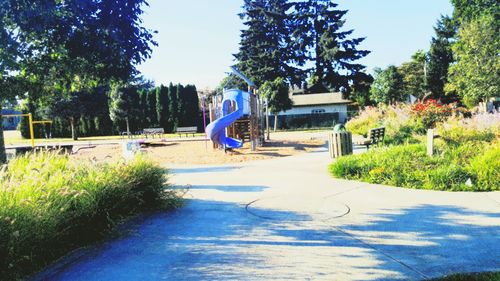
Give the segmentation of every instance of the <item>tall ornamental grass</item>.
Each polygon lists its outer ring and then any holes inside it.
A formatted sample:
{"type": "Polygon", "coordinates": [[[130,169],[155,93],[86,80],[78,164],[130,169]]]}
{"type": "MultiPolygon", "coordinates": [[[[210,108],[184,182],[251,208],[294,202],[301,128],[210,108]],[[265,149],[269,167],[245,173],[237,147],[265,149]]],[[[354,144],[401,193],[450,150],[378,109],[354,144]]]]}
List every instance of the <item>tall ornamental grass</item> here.
{"type": "MultiPolygon", "coordinates": [[[[349,124],[354,129],[363,128],[364,124],[373,127],[376,119],[367,116],[377,116],[378,120],[382,120],[388,132],[391,146],[373,149],[364,154],[341,157],[330,166],[330,172],[336,177],[359,180],[366,182],[411,188],[458,191],[485,191],[500,190],[500,113],[479,113],[466,118],[463,114],[457,114],[458,110],[450,117],[443,121],[451,108],[446,108],[442,114],[441,107],[432,105],[433,109],[423,115],[431,121],[425,121],[435,127],[439,137],[435,142],[435,155],[430,157],[426,154],[425,137],[417,135],[419,126],[414,127],[408,124],[416,124],[421,123],[418,114],[406,119],[404,115],[404,106],[383,106],[377,109],[367,109],[349,124]],[[439,110],[439,117],[433,116],[431,111],[439,110]],[[393,145],[403,143],[405,145],[393,145]]],[[[427,109],[422,104],[422,108],[418,109],[420,114],[427,109]]]]}
{"type": "Polygon", "coordinates": [[[0,171],[0,279],[5,280],[21,279],[74,249],[91,243],[101,239],[112,230],[115,225],[124,219],[143,212],[176,207],[181,202],[174,192],[168,189],[165,170],[148,160],[139,157],[129,162],[93,164],[89,162],[75,161],[66,156],[57,155],[53,153],[39,153],[18,158],[12,161],[0,171]]]}
{"type": "Polygon", "coordinates": [[[341,157],[331,164],[329,168],[332,175],[336,177],[362,181],[371,183],[418,189],[427,189],[453,191],[489,191],[500,190],[500,143],[485,144],[481,146],[476,143],[468,143],[457,147],[440,146],[437,150],[437,156],[427,157],[425,144],[409,144],[375,149],[363,154],[341,157]]]}

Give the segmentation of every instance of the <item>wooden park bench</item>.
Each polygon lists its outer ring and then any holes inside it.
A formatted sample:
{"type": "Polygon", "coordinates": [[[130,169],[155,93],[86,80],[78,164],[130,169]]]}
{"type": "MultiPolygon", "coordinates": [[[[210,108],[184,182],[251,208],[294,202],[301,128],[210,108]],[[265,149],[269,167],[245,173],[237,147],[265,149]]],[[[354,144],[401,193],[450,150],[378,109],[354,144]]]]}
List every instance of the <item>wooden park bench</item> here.
{"type": "Polygon", "coordinates": [[[178,127],[176,130],[176,132],[181,138],[182,134],[185,134],[187,138],[188,134],[192,134],[193,138],[194,136],[194,134],[197,133],[197,127],[195,126],[191,126],[193,127],[178,127]]]}
{"type": "Polygon", "coordinates": [[[377,145],[383,142],[385,134],[385,129],[384,127],[380,127],[378,128],[370,129],[367,138],[360,141],[355,142],[355,144],[359,145],[363,145],[367,147],[368,150],[371,145],[377,145]]]}
{"type": "Polygon", "coordinates": [[[148,138],[148,136],[151,136],[153,138],[156,136],[154,135],[158,135],[159,138],[161,138],[165,132],[163,128],[145,128],[144,130],[143,128],[142,134],[146,137],[144,138],[148,138]]]}

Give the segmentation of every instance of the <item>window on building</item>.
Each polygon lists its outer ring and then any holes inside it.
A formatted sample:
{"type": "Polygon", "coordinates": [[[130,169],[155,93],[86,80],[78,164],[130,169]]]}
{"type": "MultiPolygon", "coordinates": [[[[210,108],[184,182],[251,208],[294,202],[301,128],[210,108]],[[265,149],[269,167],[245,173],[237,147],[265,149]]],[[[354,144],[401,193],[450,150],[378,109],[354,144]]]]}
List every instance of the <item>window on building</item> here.
{"type": "Polygon", "coordinates": [[[312,114],[319,114],[327,112],[324,110],[326,109],[314,109],[313,111],[312,109],[312,114]]]}

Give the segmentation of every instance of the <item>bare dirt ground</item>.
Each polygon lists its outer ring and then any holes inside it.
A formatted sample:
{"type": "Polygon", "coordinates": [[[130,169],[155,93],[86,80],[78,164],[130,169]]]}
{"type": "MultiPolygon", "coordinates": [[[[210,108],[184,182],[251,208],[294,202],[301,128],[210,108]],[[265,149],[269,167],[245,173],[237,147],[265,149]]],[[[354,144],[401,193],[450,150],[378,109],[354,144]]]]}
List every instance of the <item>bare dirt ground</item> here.
{"type": "MultiPolygon", "coordinates": [[[[252,151],[249,147],[249,143],[245,143],[243,148],[225,152],[223,150],[213,149],[211,141],[195,140],[168,140],[165,142],[155,142],[150,146],[143,146],[143,152],[149,157],[158,162],[163,164],[167,163],[176,164],[215,164],[234,163],[283,157],[294,155],[321,147],[325,144],[326,132],[286,132],[282,133],[273,133],[270,140],[262,147],[258,147],[256,151],[252,151]]],[[[121,145],[99,145],[94,148],[82,149],[72,156],[78,159],[92,159],[96,161],[116,160],[122,157],[122,150],[121,145]]]]}

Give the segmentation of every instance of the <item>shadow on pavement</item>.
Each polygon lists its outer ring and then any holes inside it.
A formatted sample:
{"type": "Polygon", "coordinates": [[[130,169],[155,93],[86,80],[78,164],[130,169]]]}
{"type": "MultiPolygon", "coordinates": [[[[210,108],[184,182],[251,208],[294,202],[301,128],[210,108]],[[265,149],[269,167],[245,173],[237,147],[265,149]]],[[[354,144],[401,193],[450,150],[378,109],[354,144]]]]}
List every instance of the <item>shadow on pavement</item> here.
{"type": "Polygon", "coordinates": [[[304,221],[304,214],[262,209],[271,216],[289,218],[281,221],[264,220],[247,213],[243,205],[201,200],[188,200],[186,206],[175,211],[148,216],[129,223],[123,228],[128,231],[122,238],[101,244],[65,259],[32,280],[319,280],[418,280],[454,272],[493,270],[499,268],[500,250],[498,214],[473,212],[452,206],[424,205],[406,209],[386,210],[382,214],[370,215],[367,223],[337,225],[304,221]]]}
{"type": "Polygon", "coordinates": [[[223,166],[221,167],[211,167],[191,168],[179,168],[169,169],[169,172],[175,174],[183,174],[202,173],[220,173],[229,172],[236,169],[238,169],[241,167],[231,166],[223,166]]]}
{"type": "MultiPolygon", "coordinates": [[[[180,189],[201,190],[216,190],[224,192],[258,192],[265,191],[263,190],[270,188],[266,186],[241,185],[192,185],[187,188],[182,186],[178,188],[180,189]]],[[[176,188],[175,186],[174,189],[176,188]]]]}

